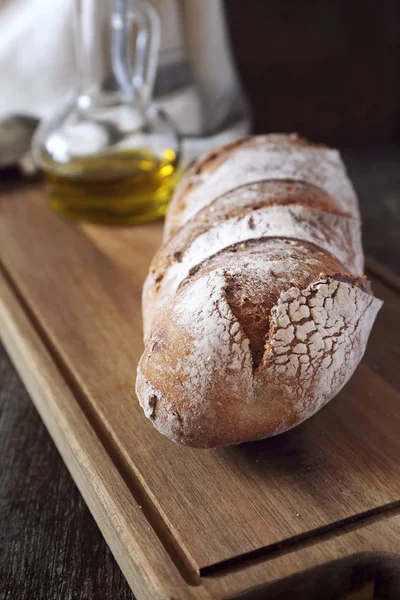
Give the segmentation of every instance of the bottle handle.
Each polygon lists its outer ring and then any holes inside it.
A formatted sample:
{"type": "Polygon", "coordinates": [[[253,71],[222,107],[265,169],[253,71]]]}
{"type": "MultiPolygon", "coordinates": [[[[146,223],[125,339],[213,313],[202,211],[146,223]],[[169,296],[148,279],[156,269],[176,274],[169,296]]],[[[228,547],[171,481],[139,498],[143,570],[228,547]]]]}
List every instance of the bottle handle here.
{"type": "Polygon", "coordinates": [[[111,52],[112,68],[119,87],[126,99],[131,101],[139,95],[140,99],[147,104],[151,101],[158,61],[158,55],[160,44],[160,20],[157,12],[148,2],[141,0],[114,0],[111,21],[111,52]],[[134,24],[137,30],[135,44],[132,41],[134,24]]]}

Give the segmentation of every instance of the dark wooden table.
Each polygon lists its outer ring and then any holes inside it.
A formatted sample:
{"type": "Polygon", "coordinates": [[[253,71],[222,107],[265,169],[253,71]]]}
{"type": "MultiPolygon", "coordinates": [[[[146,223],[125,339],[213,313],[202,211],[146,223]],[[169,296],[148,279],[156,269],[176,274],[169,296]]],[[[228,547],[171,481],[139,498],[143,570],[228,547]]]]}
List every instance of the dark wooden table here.
{"type": "MultiPolygon", "coordinates": [[[[0,598],[6,600],[57,600],[82,599],[120,600],[133,598],[130,590],[34,408],[5,351],[0,349],[0,598]]],[[[365,252],[392,270],[400,273],[400,148],[346,151],[345,158],[360,198],[364,222],[364,246],[365,252]]]]}

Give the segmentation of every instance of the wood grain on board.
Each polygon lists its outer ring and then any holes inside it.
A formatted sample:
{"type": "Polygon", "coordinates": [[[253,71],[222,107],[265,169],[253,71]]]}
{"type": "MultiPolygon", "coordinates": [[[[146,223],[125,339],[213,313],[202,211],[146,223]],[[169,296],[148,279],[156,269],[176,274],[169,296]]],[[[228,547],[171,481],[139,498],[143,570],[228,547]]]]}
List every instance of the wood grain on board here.
{"type": "Polygon", "coordinates": [[[215,451],[195,450],[177,446],[157,433],[141,411],[134,393],[135,368],[142,349],[140,300],[141,288],[151,258],[161,239],[160,223],[127,229],[71,225],[47,209],[40,185],[23,191],[17,189],[0,198],[0,253],[4,274],[0,320],[4,342],[70,470],[135,592],[145,589],[148,578],[155,584],[139,597],[161,597],[161,589],[170,597],[182,588],[188,592],[175,597],[224,598],[268,581],[284,577],[360,551],[396,552],[400,543],[399,499],[400,413],[399,375],[395,366],[399,356],[399,293],[373,277],[374,292],[385,300],[362,365],[340,395],[316,416],[292,431],[266,441],[215,451]]]}

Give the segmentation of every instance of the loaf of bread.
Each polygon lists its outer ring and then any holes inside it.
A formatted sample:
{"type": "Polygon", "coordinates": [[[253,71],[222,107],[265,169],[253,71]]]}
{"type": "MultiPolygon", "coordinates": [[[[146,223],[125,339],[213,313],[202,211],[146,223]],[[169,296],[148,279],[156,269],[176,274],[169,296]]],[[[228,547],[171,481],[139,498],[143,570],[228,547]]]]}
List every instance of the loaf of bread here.
{"type": "Polygon", "coordinates": [[[177,442],[196,447],[219,447],[264,438],[290,429],[313,415],[338,393],[349,379],[363,356],[371,328],[382,303],[372,295],[370,285],[364,275],[358,202],[338,152],[321,145],[314,145],[293,134],[247,137],[212,152],[188,171],[176,191],[166,219],[164,244],[154,258],[143,291],[143,309],[145,349],[138,367],[136,392],[146,415],[160,432],[177,442]]]}

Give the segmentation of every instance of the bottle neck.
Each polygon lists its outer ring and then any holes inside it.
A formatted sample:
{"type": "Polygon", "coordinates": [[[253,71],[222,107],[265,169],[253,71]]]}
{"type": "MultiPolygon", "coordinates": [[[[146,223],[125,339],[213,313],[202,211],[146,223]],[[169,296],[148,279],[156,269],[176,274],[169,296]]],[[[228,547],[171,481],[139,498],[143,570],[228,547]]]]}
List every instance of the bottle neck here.
{"type": "Polygon", "coordinates": [[[75,0],[75,48],[78,73],[78,93],[81,101],[91,102],[114,97],[130,102],[140,99],[149,100],[156,68],[159,40],[159,27],[158,16],[148,3],[137,0],[75,0]]]}
{"type": "Polygon", "coordinates": [[[114,73],[111,57],[111,22],[114,0],[75,0],[75,48],[78,82],[78,92],[81,103],[98,100],[102,97],[112,96],[119,93],[119,86],[114,73]]]}

